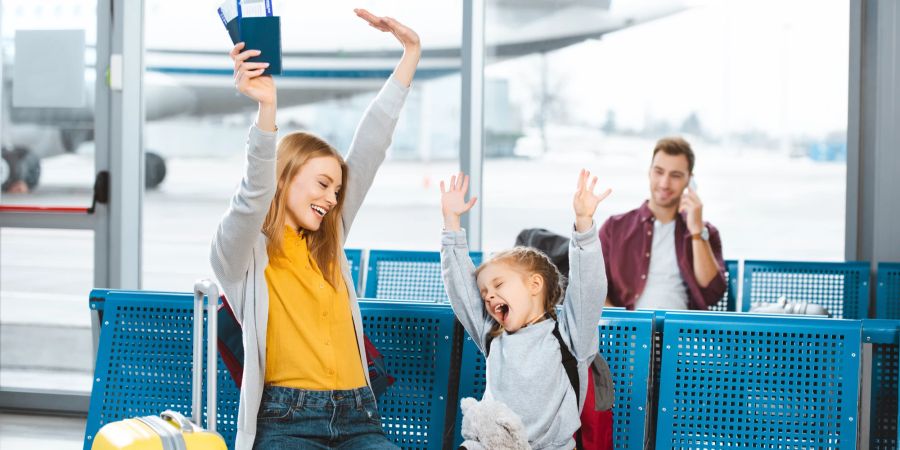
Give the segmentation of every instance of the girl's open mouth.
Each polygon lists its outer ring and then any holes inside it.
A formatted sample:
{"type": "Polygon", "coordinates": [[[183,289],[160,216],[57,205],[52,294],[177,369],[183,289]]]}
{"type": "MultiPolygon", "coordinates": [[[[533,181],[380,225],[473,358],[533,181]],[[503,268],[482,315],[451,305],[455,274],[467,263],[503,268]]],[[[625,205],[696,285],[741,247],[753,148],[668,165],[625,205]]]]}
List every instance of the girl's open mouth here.
{"type": "Polygon", "coordinates": [[[505,304],[499,304],[494,307],[494,313],[500,318],[500,322],[505,322],[509,314],[509,306],[505,304]]]}

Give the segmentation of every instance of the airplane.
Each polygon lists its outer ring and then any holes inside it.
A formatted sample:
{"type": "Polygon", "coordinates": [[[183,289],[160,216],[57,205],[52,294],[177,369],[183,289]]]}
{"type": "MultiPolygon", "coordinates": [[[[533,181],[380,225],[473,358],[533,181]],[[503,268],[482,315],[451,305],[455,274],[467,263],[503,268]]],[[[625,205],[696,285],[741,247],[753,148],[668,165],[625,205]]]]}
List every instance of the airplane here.
{"type": "MultiPolygon", "coordinates": [[[[391,72],[401,52],[395,40],[386,33],[373,32],[352,13],[354,6],[364,6],[377,14],[392,15],[417,30],[424,45],[416,80],[420,82],[458,74],[461,66],[462,0],[422,3],[387,0],[372,2],[337,0],[309,6],[308,2],[276,1],[273,10],[282,17],[283,73],[276,78],[279,91],[279,107],[305,105],[377,90],[391,72]]],[[[234,91],[231,63],[226,54],[232,45],[216,12],[219,1],[195,2],[145,0],[145,119],[151,121],[182,116],[218,116],[248,109],[248,102],[234,91]]],[[[96,19],[94,2],[7,0],[2,3],[4,20],[11,16],[18,29],[49,29],[71,27],[72,22],[84,25],[87,36],[85,88],[89,102],[82,108],[25,108],[12,106],[12,34],[7,25],[2,31],[3,49],[2,158],[0,177],[3,191],[27,192],[39,185],[40,159],[74,151],[83,143],[93,140],[94,54],[90,41],[96,19]]],[[[485,55],[488,64],[531,54],[549,52],[686,10],[681,1],[649,0],[487,0],[486,5],[485,55]]],[[[153,189],[165,179],[165,161],[157,151],[145,150],[145,187],[153,189]]]]}

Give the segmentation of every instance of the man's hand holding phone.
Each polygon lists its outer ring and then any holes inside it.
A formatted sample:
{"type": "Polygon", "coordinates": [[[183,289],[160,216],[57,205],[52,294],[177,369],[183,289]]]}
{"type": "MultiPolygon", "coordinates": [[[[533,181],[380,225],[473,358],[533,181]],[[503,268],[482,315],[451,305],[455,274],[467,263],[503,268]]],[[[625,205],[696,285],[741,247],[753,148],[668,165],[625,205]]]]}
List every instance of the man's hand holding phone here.
{"type": "Polygon", "coordinates": [[[691,176],[688,186],[682,194],[679,211],[687,213],[687,225],[689,232],[693,235],[701,234],[704,226],[702,215],[702,209],[703,205],[700,199],[697,195],[697,184],[694,176],[691,176]]]}

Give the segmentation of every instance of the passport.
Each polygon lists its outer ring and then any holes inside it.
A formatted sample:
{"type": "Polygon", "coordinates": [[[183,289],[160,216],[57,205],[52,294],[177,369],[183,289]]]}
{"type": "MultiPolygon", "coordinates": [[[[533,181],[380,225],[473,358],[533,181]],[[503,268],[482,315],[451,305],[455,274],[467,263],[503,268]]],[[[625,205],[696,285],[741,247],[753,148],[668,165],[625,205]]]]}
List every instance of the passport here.
{"type": "Polygon", "coordinates": [[[244,50],[259,50],[261,54],[246,61],[251,62],[264,62],[269,63],[269,67],[265,69],[264,74],[269,75],[282,74],[282,58],[280,17],[272,15],[271,0],[236,0],[226,0],[218,10],[218,14],[226,28],[232,43],[245,42],[244,50]]]}

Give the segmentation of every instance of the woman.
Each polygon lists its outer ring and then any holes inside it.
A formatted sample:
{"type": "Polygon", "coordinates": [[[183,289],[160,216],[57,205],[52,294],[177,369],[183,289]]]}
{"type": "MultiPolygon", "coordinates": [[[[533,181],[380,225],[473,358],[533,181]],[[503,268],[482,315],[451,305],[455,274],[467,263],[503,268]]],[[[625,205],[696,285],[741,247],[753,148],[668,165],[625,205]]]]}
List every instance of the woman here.
{"type": "Polygon", "coordinates": [[[365,113],[357,129],[345,162],[335,149],[317,136],[302,132],[288,134],[276,145],[276,89],[271,77],[262,75],[267,64],[246,62],[261,53],[238,44],[232,51],[237,90],[260,104],[256,124],[250,129],[245,176],[216,232],[211,249],[211,265],[244,330],[245,359],[238,418],[236,450],[298,448],[396,449],[384,434],[368,377],[360,312],[342,245],[390,144],[392,134],[421,55],[418,34],[395,20],[357,9],[356,14],[378,30],[392,33],[403,47],[403,55],[393,73],[365,113]]]}

